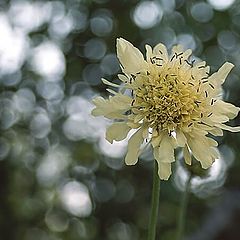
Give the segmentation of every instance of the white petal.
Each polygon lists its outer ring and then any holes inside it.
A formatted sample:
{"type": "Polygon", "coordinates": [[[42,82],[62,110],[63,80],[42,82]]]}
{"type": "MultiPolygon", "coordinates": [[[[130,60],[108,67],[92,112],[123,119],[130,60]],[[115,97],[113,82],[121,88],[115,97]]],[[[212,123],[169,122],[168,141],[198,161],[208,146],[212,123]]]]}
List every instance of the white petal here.
{"type": "Polygon", "coordinates": [[[213,129],[208,130],[209,133],[215,136],[223,136],[223,132],[221,128],[214,127],[213,129]]]}
{"type": "Polygon", "coordinates": [[[181,130],[177,129],[176,133],[176,137],[177,145],[180,147],[184,147],[187,141],[187,140],[184,134],[181,130]]]}
{"type": "Polygon", "coordinates": [[[127,126],[128,125],[124,122],[115,122],[117,123],[113,123],[110,127],[107,128],[106,133],[106,140],[110,142],[111,143],[113,143],[113,140],[120,141],[126,138],[127,135],[131,128],[127,126]]]}
{"type": "Polygon", "coordinates": [[[167,49],[165,45],[161,43],[157,44],[153,49],[153,54],[157,56],[160,56],[166,63],[168,60],[168,54],[167,49]]]}
{"type": "Polygon", "coordinates": [[[168,180],[172,172],[171,171],[171,163],[159,163],[158,161],[158,174],[160,179],[163,180],[168,180]]]}
{"type": "Polygon", "coordinates": [[[139,150],[141,145],[143,141],[143,136],[142,138],[143,130],[141,127],[140,129],[135,132],[131,137],[128,142],[128,150],[127,154],[125,158],[125,163],[128,165],[133,165],[137,163],[139,154],[139,150]]]}
{"type": "Polygon", "coordinates": [[[232,119],[236,117],[237,116],[240,109],[240,108],[235,106],[232,104],[225,102],[221,100],[217,100],[219,101],[216,101],[214,105],[213,112],[216,113],[225,115],[230,119],[232,119]]]}
{"type": "Polygon", "coordinates": [[[221,129],[233,132],[240,132],[240,126],[235,127],[224,125],[226,124],[220,124],[217,126],[221,128],[221,129]]]}
{"type": "Polygon", "coordinates": [[[199,161],[204,169],[208,168],[211,166],[215,159],[216,155],[215,153],[216,153],[215,149],[213,147],[213,143],[209,138],[205,136],[201,136],[196,134],[196,136],[194,137],[187,137],[188,143],[194,157],[199,161]]]}
{"type": "Polygon", "coordinates": [[[173,54],[177,53],[178,54],[183,53],[181,56],[181,57],[183,60],[183,61],[188,59],[191,54],[192,54],[192,50],[191,49],[187,49],[186,51],[183,50],[183,46],[179,45],[177,45],[172,48],[172,52],[173,54]]]}
{"type": "Polygon", "coordinates": [[[162,137],[163,136],[159,135],[155,137],[152,137],[151,143],[153,147],[153,148],[158,147],[161,141],[162,137]]]}
{"type": "Polygon", "coordinates": [[[117,41],[117,56],[120,62],[124,69],[124,72],[129,73],[135,73],[139,72],[144,69],[145,69],[145,65],[146,63],[144,60],[144,58],[141,52],[129,42],[122,38],[118,38],[117,41]]]}
{"type": "Polygon", "coordinates": [[[129,81],[129,79],[126,75],[120,74],[118,74],[118,76],[119,80],[120,80],[125,83],[129,81]]]}
{"type": "Polygon", "coordinates": [[[118,94],[114,96],[113,96],[108,99],[105,99],[101,97],[97,97],[92,100],[93,104],[97,107],[96,108],[92,110],[92,115],[95,116],[101,116],[101,115],[111,119],[113,118],[124,119],[127,117],[122,114],[125,112],[128,110],[129,110],[131,103],[132,99],[126,95],[118,94]]]}
{"type": "Polygon", "coordinates": [[[117,95],[119,93],[111,89],[108,88],[105,90],[114,95],[117,95]]]}
{"type": "Polygon", "coordinates": [[[191,165],[192,158],[189,150],[187,145],[186,145],[183,150],[183,154],[185,161],[188,165],[191,165]]]}
{"type": "Polygon", "coordinates": [[[166,163],[170,163],[175,161],[174,152],[173,140],[172,137],[171,137],[166,134],[162,137],[162,139],[160,143],[159,147],[154,148],[154,156],[158,162],[166,163]],[[156,152],[157,150],[158,152],[158,153],[156,152]]]}
{"type": "Polygon", "coordinates": [[[146,51],[146,58],[147,62],[150,62],[150,58],[151,58],[153,53],[152,50],[151,46],[147,45],[145,45],[146,51]]]}
{"type": "Polygon", "coordinates": [[[218,86],[224,83],[225,80],[227,76],[231,70],[234,66],[232,63],[227,62],[225,63],[224,63],[218,71],[209,77],[209,82],[212,82],[215,86],[215,83],[217,87],[218,86]]]}
{"type": "Polygon", "coordinates": [[[113,84],[115,83],[110,82],[107,80],[103,78],[101,79],[103,83],[110,86],[119,88],[120,86],[117,84],[113,84]]]}

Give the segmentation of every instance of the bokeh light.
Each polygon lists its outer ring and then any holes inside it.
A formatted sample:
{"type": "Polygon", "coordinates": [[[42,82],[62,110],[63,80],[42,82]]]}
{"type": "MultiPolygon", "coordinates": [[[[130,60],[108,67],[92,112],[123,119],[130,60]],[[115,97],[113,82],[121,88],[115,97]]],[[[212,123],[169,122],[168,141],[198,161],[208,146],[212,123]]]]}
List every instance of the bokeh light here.
{"type": "Polygon", "coordinates": [[[208,0],[208,1],[216,10],[220,10],[222,11],[227,9],[232,6],[232,4],[236,1],[234,0],[208,0]]]}
{"type": "Polygon", "coordinates": [[[161,7],[157,2],[151,1],[141,1],[136,7],[133,14],[133,18],[136,25],[141,28],[146,29],[150,28],[157,24],[157,23],[161,21],[163,15],[163,11],[161,7]]]}
{"type": "Polygon", "coordinates": [[[72,181],[74,182],[69,182],[63,186],[63,187],[60,194],[62,202],[67,211],[76,216],[82,217],[86,217],[89,216],[92,210],[92,204],[89,195],[88,190],[85,185],[81,184],[83,183],[72,181]]]}

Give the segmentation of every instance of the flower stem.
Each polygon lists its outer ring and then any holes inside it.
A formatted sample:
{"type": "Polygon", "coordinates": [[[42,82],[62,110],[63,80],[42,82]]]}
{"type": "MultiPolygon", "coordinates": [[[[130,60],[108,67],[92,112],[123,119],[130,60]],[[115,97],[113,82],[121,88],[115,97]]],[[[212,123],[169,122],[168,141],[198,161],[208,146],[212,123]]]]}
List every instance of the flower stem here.
{"type": "Polygon", "coordinates": [[[187,208],[190,190],[192,176],[190,174],[187,180],[186,179],[185,187],[185,191],[183,193],[181,201],[179,216],[178,215],[177,231],[176,240],[182,240],[183,235],[185,227],[185,223],[186,217],[187,208]]]}
{"type": "Polygon", "coordinates": [[[153,180],[152,194],[151,209],[149,224],[148,233],[148,240],[155,240],[156,232],[156,228],[158,217],[159,200],[160,190],[160,180],[158,174],[158,166],[156,161],[154,161],[153,180]]]}

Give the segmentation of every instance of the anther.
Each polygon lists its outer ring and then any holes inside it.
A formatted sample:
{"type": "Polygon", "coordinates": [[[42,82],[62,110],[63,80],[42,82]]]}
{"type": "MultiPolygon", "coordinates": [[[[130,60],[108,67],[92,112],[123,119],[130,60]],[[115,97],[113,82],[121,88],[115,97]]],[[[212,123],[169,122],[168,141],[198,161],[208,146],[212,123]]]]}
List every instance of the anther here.
{"type": "Polygon", "coordinates": [[[175,52],[176,58],[184,54],[182,53],[184,52],[182,52],[178,54],[176,53],[175,52]]]}
{"type": "Polygon", "coordinates": [[[206,116],[209,117],[214,113],[211,113],[206,116]]]}
{"type": "Polygon", "coordinates": [[[178,60],[180,61],[180,66],[182,63],[182,57],[178,60]]]}
{"type": "Polygon", "coordinates": [[[171,63],[173,59],[174,59],[175,55],[174,54],[170,60],[171,63]]]}
{"type": "Polygon", "coordinates": [[[151,57],[150,60],[153,65],[155,62],[151,57]]]}
{"type": "Polygon", "coordinates": [[[206,67],[205,66],[200,66],[197,68],[201,69],[206,67]]]}
{"type": "Polygon", "coordinates": [[[214,89],[215,88],[210,82],[209,84],[212,89],[214,89]]]}
{"type": "Polygon", "coordinates": [[[137,77],[133,74],[131,74],[131,76],[133,79],[134,81],[136,78],[137,77]]]}
{"type": "Polygon", "coordinates": [[[214,101],[214,99],[211,100],[211,105],[213,105],[214,101]]]}
{"type": "Polygon", "coordinates": [[[193,125],[192,121],[189,125],[188,123],[188,127],[192,126],[193,125]]]}
{"type": "Polygon", "coordinates": [[[189,61],[185,59],[185,62],[191,67],[193,67],[193,64],[195,60],[194,60],[191,62],[189,62],[189,61]]]}
{"type": "Polygon", "coordinates": [[[198,101],[194,101],[194,103],[195,103],[198,108],[200,106],[198,105],[202,102],[198,101]]]}
{"type": "Polygon", "coordinates": [[[206,90],[205,92],[205,96],[208,97],[208,94],[206,90]]]}

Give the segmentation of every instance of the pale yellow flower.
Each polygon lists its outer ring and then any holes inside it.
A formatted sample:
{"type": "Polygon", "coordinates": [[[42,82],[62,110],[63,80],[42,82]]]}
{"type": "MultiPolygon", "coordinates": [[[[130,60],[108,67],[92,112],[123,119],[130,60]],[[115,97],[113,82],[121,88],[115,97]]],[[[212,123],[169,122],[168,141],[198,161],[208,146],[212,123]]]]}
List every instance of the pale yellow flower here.
{"type": "Polygon", "coordinates": [[[120,141],[126,138],[131,129],[136,129],[128,141],[128,151],[125,159],[126,165],[132,165],[137,163],[140,152],[140,149],[145,140],[149,142],[153,149],[154,157],[158,163],[158,172],[161,179],[167,180],[171,174],[171,163],[175,161],[175,157],[174,150],[178,147],[182,148],[186,164],[191,164],[191,156],[194,156],[201,164],[202,168],[206,169],[211,166],[214,160],[218,158],[218,152],[215,147],[219,144],[210,136],[221,136],[224,130],[228,130],[234,132],[240,131],[240,127],[231,127],[223,124],[236,117],[240,109],[232,104],[224,102],[221,98],[222,89],[221,86],[224,82],[228,74],[233,67],[233,64],[227,62],[215,73],[211,75],[209,73],[210,67],[203,61],[196,63],[188,59],[192,52],[189,48],[186,52],[180,45],[173,47],[170,57],[165,46],[160,43],[152,49],[149,45],[146,45],[146,58],[145,60],[141,52],[126,40],[119,38],[117,41],[117,55],[120,62],[123,74],[119,74],[119,79],[124,83],[120,86],[103,79],[104,83],[113,87],[120,88],[120,91],[116,92],[110,89],[107,90],[112,94],[107,100],[101,97],[96,97],[93,101],[96,107],[92,113],[95,117],[102,115],[110,119],[115,119],[115,122],[106,130],[106,138],[111,144],[113,140],[120,141]]]}

